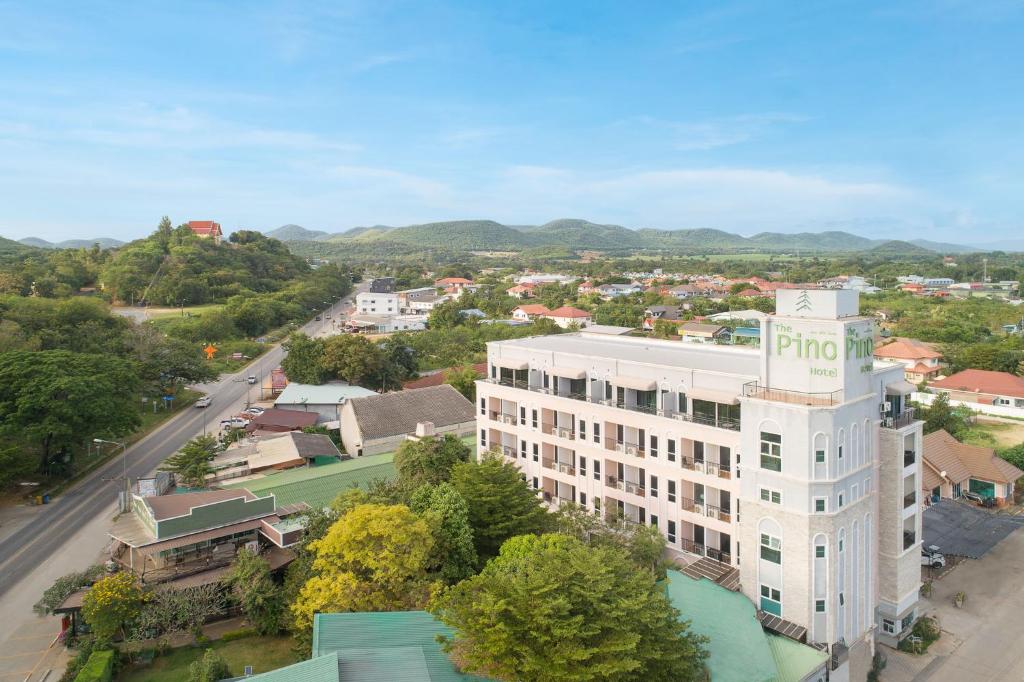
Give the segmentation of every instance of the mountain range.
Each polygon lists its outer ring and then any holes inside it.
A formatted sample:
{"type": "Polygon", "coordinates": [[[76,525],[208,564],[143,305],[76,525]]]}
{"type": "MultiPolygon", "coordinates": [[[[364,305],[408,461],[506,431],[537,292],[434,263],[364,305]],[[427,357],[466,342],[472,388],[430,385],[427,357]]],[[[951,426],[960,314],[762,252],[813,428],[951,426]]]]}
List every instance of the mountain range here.
{"type": "Polygon", "coordinates": [[[48,249],[91,248],[94,244],[98,244],[102,249],[115,248],[123,245],[126,242],[112,238],[103,237],[92,239],[72,239],[54,243],[37,237],[29,237],[18,240],[18,243],[28,246],[39,248],[48,249]]]}
{"type": "Polygon", "coordinates": [[[787,233],[764,232],[747,237],[715,229],[664,230],[645,228],[636,230],[613,224],[597,224],[578,219],[559,219],[537,226],[511,226],[488,220],[449,221],[397,227],[387,226],[358,227],[334,234],[290,224],[266,233],[270,237],[292,242],[318,242],[328,245],[359,247],[395,247],[466,251],[519,251],[532,248],[561,247],[579,250],[627,251],[632,250],[706,252],[806,252],[810,253],[875,252],[881,255],[926,255],[930,253],[956,254],[981,251],[969,246],[921,240],[904,241],[866,238],[842,231],[787,233]]]}

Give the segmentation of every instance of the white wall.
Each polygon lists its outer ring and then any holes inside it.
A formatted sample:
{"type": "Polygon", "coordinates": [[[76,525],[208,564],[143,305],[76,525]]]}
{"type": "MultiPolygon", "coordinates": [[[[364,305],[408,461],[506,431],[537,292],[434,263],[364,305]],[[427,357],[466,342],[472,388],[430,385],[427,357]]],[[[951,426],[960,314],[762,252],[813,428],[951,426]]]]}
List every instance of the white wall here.
{"type": "MultiPolygon", "coordinates": [[[[953,406],[958,406],[962,405],[970,408],[975,411],[985,414],[996,416],[1003,416],[1024,419],[1024,408],[1019,408],[1010,406],[992,405],[951,399],[949,402],[953,406]]],[[[930,405],[935,398],[937,394],[928,393],[914,392],[911,396],[913,400],[925,405],[930,405]]]]}

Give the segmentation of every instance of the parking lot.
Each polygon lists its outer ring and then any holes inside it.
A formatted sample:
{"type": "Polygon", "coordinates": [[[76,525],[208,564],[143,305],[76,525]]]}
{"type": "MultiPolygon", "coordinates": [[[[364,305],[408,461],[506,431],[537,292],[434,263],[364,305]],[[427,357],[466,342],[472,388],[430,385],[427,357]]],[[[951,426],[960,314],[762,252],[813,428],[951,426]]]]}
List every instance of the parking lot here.
{"type": "Polygon", "coordinates": [[[1011,533],[1024,524],[1024,516],[1002,514],[980,508],[969,503],[944,499],[925,510],[923,518],[923,545],[927,547],[933,545],[938,546],[943,554],[964,556],[973,559],[979,559],[990,551],[1011,533]]]}

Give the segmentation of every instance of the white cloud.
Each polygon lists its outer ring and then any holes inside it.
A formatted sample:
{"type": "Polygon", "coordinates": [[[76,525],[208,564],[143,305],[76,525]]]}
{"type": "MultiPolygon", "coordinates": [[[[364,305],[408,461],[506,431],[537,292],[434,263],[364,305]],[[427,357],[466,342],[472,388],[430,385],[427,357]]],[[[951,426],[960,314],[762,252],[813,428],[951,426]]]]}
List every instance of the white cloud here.
{"type": "Polygon", "coordinates": [[[358,61],[352,65],[351,70],[356,73],[360,73],[384,66],[409,61],[411,56],[404,53],[381,53],[383,54],[372,55],[358,61]]]}
{"type": "Polygon", "coordinates": [[[726,117],[696,122],[687,122],[670,124],[673,145],[676,149],[684,151],[695,150],[707,150],[742,143],[762,136],[778,125],[799,123],[808,120],[804,117],[782,113],[762,113],[726,117]]]}

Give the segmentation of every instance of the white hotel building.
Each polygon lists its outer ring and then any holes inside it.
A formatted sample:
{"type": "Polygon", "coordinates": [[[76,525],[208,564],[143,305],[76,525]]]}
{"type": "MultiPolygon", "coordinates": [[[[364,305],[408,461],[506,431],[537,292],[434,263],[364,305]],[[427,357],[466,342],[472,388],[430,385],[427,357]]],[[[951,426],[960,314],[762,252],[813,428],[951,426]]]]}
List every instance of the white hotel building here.
{"type": "Polygon", "coordinates": [[[858,314],[858,292],[847,290],[779,290],[777,312],[762,323],[762,347],[691,344],[636,337],[612,337],[578,333],[488,343],[489,377],[477,383],[479,443],[512,458],[544,499],[555,505],[571,500],[595,512],[657,526],[680,563],[716,561],[758,607],[764,626],[828,650],[832,654],[830,680],[864,680],[877,639],[894,645],[913,623],[920,584],[920,509],[921,425],[905,405],[914,387],[904,381],[902,366],[873,360],[873,321],[858,314]]]}

